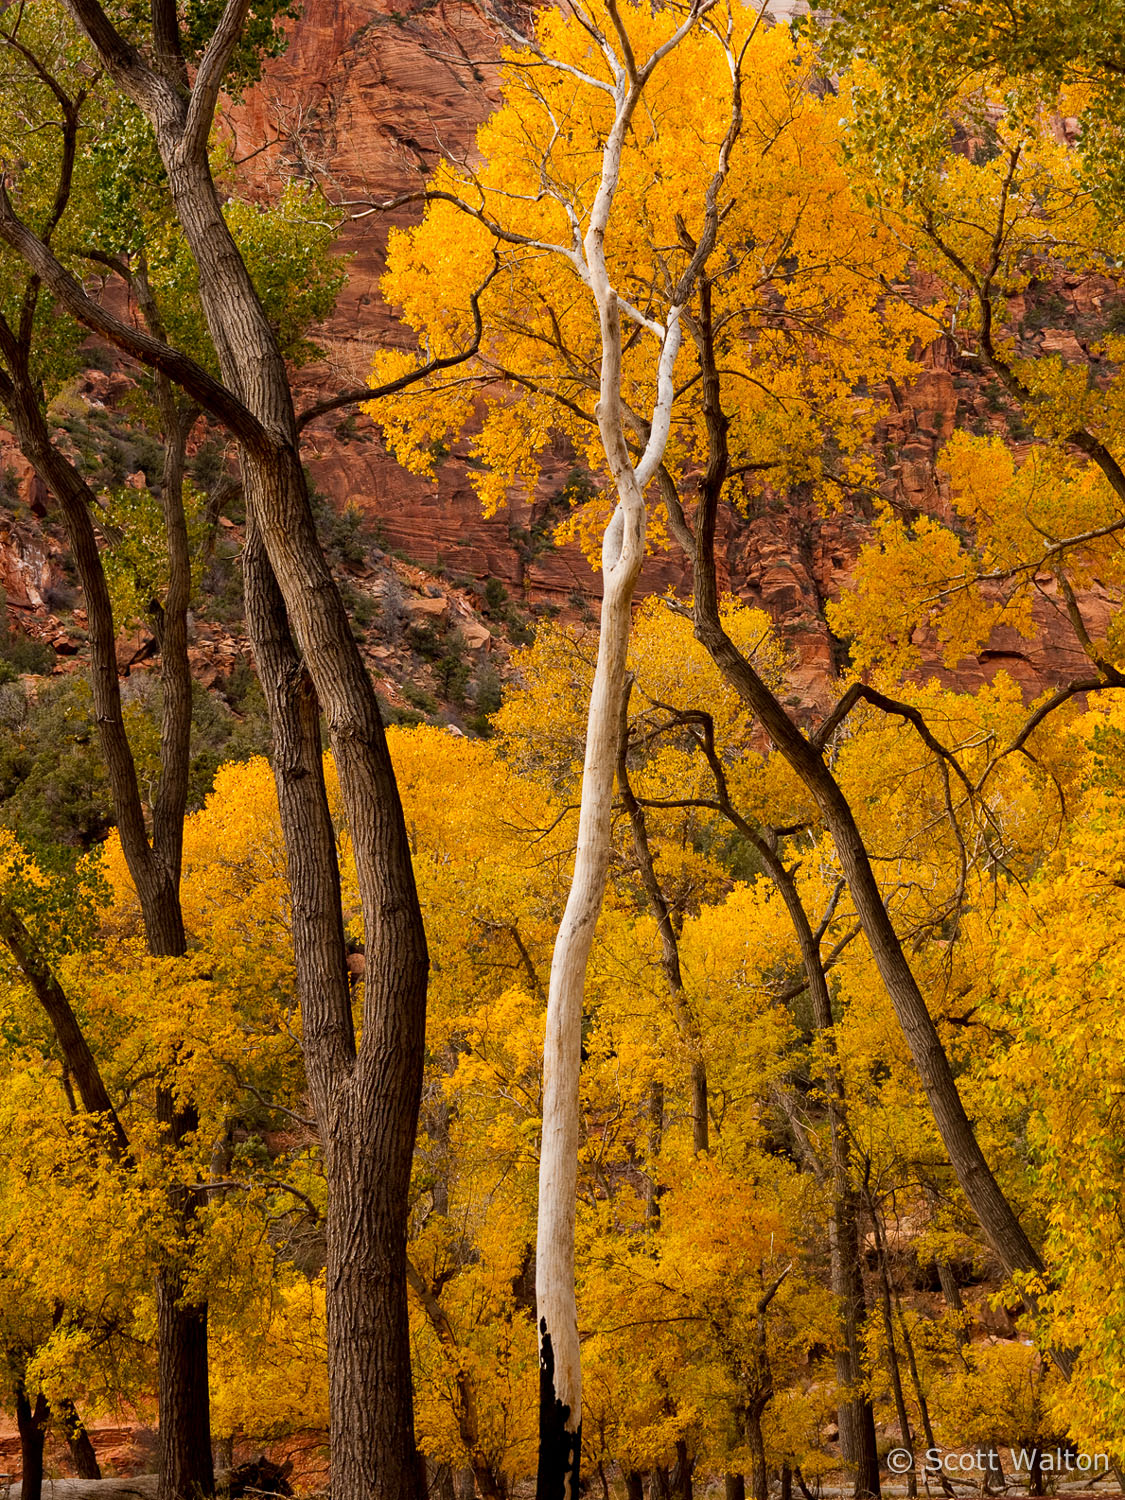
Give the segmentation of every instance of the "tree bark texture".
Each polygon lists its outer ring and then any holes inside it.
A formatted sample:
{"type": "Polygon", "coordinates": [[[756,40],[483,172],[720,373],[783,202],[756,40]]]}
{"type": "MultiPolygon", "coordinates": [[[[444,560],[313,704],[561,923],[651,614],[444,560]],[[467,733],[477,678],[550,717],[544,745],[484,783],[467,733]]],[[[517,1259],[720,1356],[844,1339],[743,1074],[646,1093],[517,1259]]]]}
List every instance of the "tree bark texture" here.
{"type": "MultiPolygon", "coordinates": [[[[341,1060],[335,1005],[323,1048],[315,1030],[305,1037],[306,1059],[322,1135],[329,1192],[327,1234],[333,1490],[342,1496],[407,1497],[419,1492],[419,1463],[414,1441],[404,1253],[409,1183],[422,1081],[428,958],[404,821],[375,692],[351,632],[349,619],[316,535],[285,366],[268,321],[226,225],[204,153],[184,153],[183,126],[162,120],[156,110],[156,129],[180,219],[199,269],[201,299],[226,383],[272,436],[269,445],[242,448],[242,467],[247,503],[328,726],[355,855],[367,948],[362,1048],[341,1060]]],[[[291,876],[302,877],[304,862],[294,849],[308,837],[307,825],[291,822],[287,834],[291,876]]],[[[315,967],[336,963],[334,944],[315,967]]]]}
{"type": "Polygon", "coordinates": [[[157,1274],[157,1330],[160,1430],[175,1434],[175,1441],[161,1443],[160,1496],[188,1497],[211,1494],[215,1486],[211,1442],[208,1392],[207,1305],[185,1301],[183,1279],[174,1268],[163,1268],[157,1274]]]}
{"type": "MultiPolygon", "coordinates": [[[[154,17],[165,19],[152,65],[117,30],[97,0],[66,0],[70,10],[114,81],[144,113],[154,130],[176,211],[198,269],[200,299],[222,371],[222,384],[158,339],[132,330],[92,303],[75,281],[0,201],[0,224],[7,242],[26,256],[73,314],[175,381],[229,428],[241,444],[245,493],[329,727],[356,859],[368,954],[362,1048],[317,1092],[337,1054],[333,1005],[313,1007],[309,1069],[335,1201],[330,1207],[328,1233],[335,1274],[329,1275],[330,1335],[356,1341],[336,1358],[333,1404],[334,1440],[332,1489],[340,1496],[407,1496],[418,1490],[406,1327],[405,1242],[408,1183],[422,1072],[427,956],[405,829],[374,691],[353,638],[344,608],[316,537],[284,358],[226,224],[208,162],[207,141],[222,80],[248,12],[250,0],[228,0],[190,84],[179,44],[174,8],[154,6],[154,17]],[[355,1210],[340,1195],[371,1195],[371,1209],[355,1210]]],[[[318,965],[333,967],[334,953],[318,965]]]]}
{"type": "MultiPolygon", "coordinates": [[[[413,1115],[395,1117],[396,1103],[360,1075],[352,1015],[335,834],[325,790],[317,694],[289,632],[287,613],[256,524],[251,520],[243,559],[247,618],[273,729],[273,762],[292,891],[293,933],[307,1075],[320,1128],[329,1192],[327,1232],[328,1341],[333,1488],[348,1497],[420,1495],[414,1438],[406,1284],[406,1227],[403,1208],[413,1145],[413,1115]]],[[[425,965],[424,949],[412,961],[425,965]]]]}

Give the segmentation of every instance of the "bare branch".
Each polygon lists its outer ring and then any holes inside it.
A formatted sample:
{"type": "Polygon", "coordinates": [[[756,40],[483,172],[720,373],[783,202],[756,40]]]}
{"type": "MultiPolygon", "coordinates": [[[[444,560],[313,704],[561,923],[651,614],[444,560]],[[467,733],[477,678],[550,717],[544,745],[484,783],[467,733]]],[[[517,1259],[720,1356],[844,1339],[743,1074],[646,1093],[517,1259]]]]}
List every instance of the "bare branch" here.
{"type": "Polygon", "coordinates": [[[474,324],[473,340],[467,349],[454,355],[436,358],[396,379],[375,387],[368,387],[352,390],[315,404],[297,416],[297,428],[299,432],[309,423],[320,416],[346,406],[379,399],[399,392],[437,372],[466,362],[478,353],[483,333],[483,323],[480,307],[480,298],[500,269],[499,255],[494,250],[494,268],[470,299],[474,324]]]}

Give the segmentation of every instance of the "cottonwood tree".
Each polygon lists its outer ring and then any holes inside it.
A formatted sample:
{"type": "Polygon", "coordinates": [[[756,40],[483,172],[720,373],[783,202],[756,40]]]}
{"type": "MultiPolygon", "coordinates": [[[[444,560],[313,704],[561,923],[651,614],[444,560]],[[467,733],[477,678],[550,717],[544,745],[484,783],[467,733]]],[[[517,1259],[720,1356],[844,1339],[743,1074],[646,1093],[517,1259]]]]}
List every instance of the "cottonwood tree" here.
{"type": "Polygon", "coordinates": [[[120,26],[96,0],[66,6],[76,26],[68,40],[77,51],[83,36],[93,61],[149,124],[167,176],[169,195],[190,251],[220,377],[154,334],[136,329],[98,303],[21,213],[11,190],[0,196],[0,235],[68,314],[180,388],[237,442],[248,509],[245,567],[247,617],[273,723],[278,786],[294,887],[294,933],[308,1075],[325,1147],[330,1191],[328,1218],[328,1298],[334,1489],[399,1497],[415,1493],[419,1480],[413,1434],[405,1276],[406,1205],[422,1068],[427,956],[405,831],[377,703],[317,537],[298,449],[298,428],[282,348],[227,223],[208,157],[208,139],[225,75],[240,51],[251,0],[230,0],[212,26],[193,6],[155,5],[149,28],[127,17],[120,26]],[[323,789],[317,708],[327,719],[355,851],[367,949],[362,1043],[353,1026],[332,825],[323,789]]]}
{"type": "MultiPolygon", "coordinates": [[[[767,875],[782,899],[796,942],[804,982],[792,988],[790,1000],[806,997],[823,1050],[819,1083],[826,1105],[829,1144],[823,1162],[797,1123],[794,1135],[819,1182],[832,1182],[828,1224],[830,1279],[842,1315],[837,1350],[841,1454],[855,1470],[856,1494],[879,1494],[879,1475],[871,1401],[865,1396],[864,1326],[866,1311],[859,1246],[860,1214],[850,1163],[846,1096],[838,1062],[827,973],[858,933],[854,921],[839,928],[841,885],[816,893],[824,908],[812,916],[797,879],[812,812],[799,798],[787,805],[774,786],[772,807],[759,786],[764,768],[754,737],[757,723],[692,636],[690,622],[671,600],[653,597],[642,604],[635,619],[616,783],[631,833],[627,840],[645,898],[656,924],[670,1003],[690,1055],[693,1151],[705,1152],[709,1143],[706,1053],[712,1046],[685,986],[680,934],[685,914],[710,891],[682,854],[663,877],[668,841],[677,835],[660,821],[694,816],[727,822],[730,836],[767,875]],[[778,829],[768,820],[781,818],[790,826],[778,829]]],[[[520,662],[525,688],[497,717],[515,747],[559,732],[588,690],[589,663],[581,643],[564,630],[547,627],[520,662]]],[[[730,600],[724,605],[723,623],[775,691],[784,691],[785,655],[767,617],[730,600]]],[[[685,820],[679,843],[712,842],[717,836],[685,820]]],[[[655,1185],[658,1164],[649,1162],[655,1185]]]]}
{"type": "Polygon", "coordinates": [[[544,1099],[537,1237],[536,1286],[541,1366],[539,1500],[577,1496],[581,1435],[581,1371],[574,1275],[574,1220],[579,1128],[578,1098],[584,983],[590,948],[604,895],[633,592],[645,552],[646,491],[661,463],[672,427],[682,317],[716,246],[730,157],[741,130],[741,60],[745,45],[731,12],[716,26],[706,23],[714,0],[695,0],[653,20],[630,8],[581,9],[565,20],[545,18],[534,40],[517,38],[522,54],[509,64],[505,90],[510,103],[498,126],[527,138],[519,163],[504,161],[505,184],[458,176],[424,196],[467,213],[503,247],[556,258],[574,293],[588,295],[597,319],[597,352],[590,367],[597,384],[597,431],[615,497],[601,546],[603,585],[598,653],[589,702],[574,876],[552,957],[544,1051],[544,1099]],[[715,160],[705,187],[682,204],[695,230],[669,251],[662,275],[640,305],[623,294],[628,282],[611,250],[613,215],[626,157],[634,153],[632,135],[648,135],[639,112],[650,81],[693,31],[712,44],[727,73],[730,104],[721,132],[709,132],[715,160]],[[641,452],[631,452],[623,367],[626,345],[640,343],[656,389],[641,452]],[[583,163],[591,179],[580,186],[569,131],[572,120],[584,135],[592,127],[605,137],[583,163]],[[536,230],[514,229],[504,199],[535,203],[536,230]]]}
{"type": "MultiPolygon", "coordinates": [[[[165,598],[154,602],[162,650],[163,699],[160,776],[150,838],[122,710],[115,648],[117,629],[95,526],[98,500],[78,469],[51,438],[43,392],[60,379],[59,356],[74,325],[52,308],[37,276],[9,260],[4,313],[0,318],[0,401],[25,456],[60,507],[83,588],[89,624],[94,707],[115,810],[142,909],[148,949],[155,956],[181,957],[186,950],[178,888],[190,756],[191,686],[187,655],[187,613],[191,589],[191,563],[183,499],[183,459],[188,433],[166,386],[160,392],[168,428],[162,492],[169,565],[165,598]]],[[[82,109],[88,94],[88,83],[68,64],[58,12],[49,7],[26,20],[21,11],[3,30],[7,107],[45,116],[44,133],[58,125],[57,150],[40,152],[30,177],[26,209],[41,212],[36,228],[46,247],[66,222],[74,189],[82,109]]],[[[170,1264],[157,1272],[162,1494],[171,1498],[213,1487],[206,1368],[206,1305],[185,1299],[182,1279],[170,1264]]],[[[88,1109],[103,1112],[112,1106],[66,997],[40,976],[43,1003],[76,1076],[91,1079],[83,1100],[88,1109]]],[[[198,1124],[191,1103],[177,1103],[170,1081],[158,1091],[157,1112],[170,1143],[177,1146],[198,1124]]],[[[185,1228],[196,1207],[192,1193],[175,1189],[185,1228]]],[[[42,960],[5,935],[22,963],[44,972],[42,960]]]]}
{"type": "MultiPolygon", "coordinates": [[[[948,1057],[880,890],[854,811],[831,770],[831,743],[857,702],[867,699],[895,712],[894,702],[856,684],[810,738],[731,639],[721,617],[716,541],[720,503],[757,489],[784,494],[792,484],[811,481],[824,498],[876,477],[859,450],[876,414],[869,393],[874,372],[908,374],[908,349],[926,321],[883,290],[907,270],[902,248],[854,193],[840,160],[841,100],[822,106],[813,94],[813,66],[793,67],[792,42],[779,28],[762,46],[777,57],[776,83],[764,66],[761,112],[742,140],[754,143],[765,164],[722,224],[731,255],[701,273],[695,303],[683,320],[690,342],[690,424],[676,434],[658,474],[668,527],[692,566],[694,630],[726,680],[752,711],[781,755],[805,785],[834,840],[854,907],[905,1036],[956,1175],[1002,1265],[1028,1288],[1042,1272],[1041,1262],[985,1158],[961,1098],[948,1057]]],[[[508,472],[534,478],[538,437],[554,424],[568,432],[592,431],[590,356],[595,332],[577,304],[524,264],[521,302],[485,310],[484,358],[520,392],[518,399],[489,411],[474,450],[487,464],[521,450],[508,472]]],[[[636,194],[634,212],[614,227],[634,252],[630,269],[639,288],[659,283],[666,245],[685,240],[667,203],[678,160],[670,150],[658,188],[636,194]],[[665,233],[649,234],[664,207],[665,233]]],[[[392,246],[388,290],[415,326],[431,330],[462,270],[419,274],[425,233],[441,232],[436,209],[412,241],[392,246]]],[[[425,440],[460,429],[465,417],[465,392],[447,390],[421,415],[403,401],[386,427],[392,442],[416,456],[425,440]]],[[[644,413],[650,395],[641,378],[626,408],[626,442],[643,452],[653,429],[644,413]]],[[[498,124],[495,137],[483,132],[481,153],[521,162],[525,148],[498,124]]],[[[566,111],[555,118],[560,134],[576,132],[566,111]]],[[[466,264],[478,270],[482,247],[465,249],[466,264]]],[[[906,717],[924,739],[928,731],[917,713],[906,717]]],[[[926,742],[940,760],[942,747],[931,736],[926,742]]],[[[486,500],[499,481],[484,479],[486,500]]],[[[527,198],[540,203],[529,179],[527,198]]]]}
{"type": "MultiPolygon", "coordinates": [[[[947,663],[981,649],[998,623],[1034,634],[1033,604],[1062,618],[1085,669],[1042,701],[1026,727],[1030,735],[1046,715],[1077,694],[1121,688],[1118,543],[1125,505],[1120,398],[1122,348],[1111,310],[1121,293],[1118,222],[1105,214],[1107,185],[1096,177],[1090,159],[1106,109],[1125,95],[1108,75],[1089,104],[1081,148],[1061,141],[1046,105],[1065,106],[1055,72],[1009,75],[1021,62],[997,41],[998,55],[985,48],[966,77],[952,66],[950,38],[939,29],[910,41],[892,28],[858,91],[852,155],[856,172],[864,172],[876,210],[911,244],[919,263],[941,288],[942,300],[930,309],[966,367],[976,364],[991,382],[996,416],[991,432],[958,431],[938,456],[963,535],[932,517],[878,517],[875,544],[861,556],[856,587],[840,602],[832,623],[852,640],[856,666],[902,674],[918,662],[920,631],[931,629],[947,663]],[[879,124],[897,97],[897,82],[882,73],[910,45],[931,50],[936,64],[927,91],[884,137],[879,124]],[[1058,353],[1038,337],[1047,314],[1069,321],[1057,292],[1059,281],[1082,279],[1092,299],[1079,339],[1058,353]],[[1095,581],[1109,594],[1110,618],[1081,597],[1095,581]],[[981,140],[962,149],[957,129],[981,140]],[[881,629],[874,612],[890,606],[881,629]]],[[[1060,37],[1058,65],[1064,77],[1074,66],[1060,37]]]]}
{"type": "MultiPolygon", "coordinates": [[[[142,560],[146,542],[137,536],[122,537],[74,456],[64,451],[51,431],[45,404],[77,367],[80,330],[43,291],[39,278],[11,260],[0,332],[0,400],[20,447],[61,511],[83,588],[89,626],[94,707],[121,840],[139,898],[150,955],[182,958],[187,948],[179,897],[184,817],[188,793],[192,698],[187,652],[187,617],[193,569],[185,504],[185,456],[201,408],[178,394],[162,371],[153,377],[154,422],[163,446],[163,470],[152,480],[163,519],[163,541],[130,583],[126,559],[142,560]],[[152,804],[150,837],[118,684],[115,644],[118,628],[106,565],[107,554],[115,559],[114,576],[152,627],[161,653],[162,699],[160,774],[152,804]],[[104,537],[116,544],[103,553],[98,520],[104,537]]],[[[67,54],[74,41],[60,8],[46,5],[29,15],[21,11],[0,36],[7,75],[4,99],[13,112],[10,135],[40,117],[41,131],[29,135],[20,182],[11,186],[47,246],[61,239],[74,259],[91,261],[122,278],[151,335],[164,339],[167,283],[177,284],[176,247],[165,226],[158,157],[145,147],[145,127],[130,106],[91,94],[87,64],[67,54]],[[158,225],[161,264],[151,275],[144,248],[158,225]],[[122,169],[114,148],[127,139],[134,143],[133,167],[122,169]],[[96,204],[111,199],[118,210],[111,224],[97,218],[96,204]]],[[[169,1266],[159,1272],[160,1421],[163,1494],[207,1492],[212,1483],[208,1413],[206,1302],[186,1298],[179,1274],[169,1266]]],[[[306,288],[286,284],[292,266],[311,267],[308,254],[286,257],[272,284],[289,348],[300,341],[302,319],[330,304],[339,276],[317,274],[315,251],[306,288]]],[[[90,1051],[57,984],[44,986],[48,968],[33,948],[5,929],[6,938],[43,997],[72,1071],[83,1077],[90,1051]]],[[[176,1103],[171,1079],[158,1091],[157,1112],[172,1143],[179,1145],[199,1126],[192,1103],[176,1103]]],[[[202,350],[207,344],[197,307],[177,288],[172,315],[180,338],[202,350]]],[[[258,251],[278,242],[268,217],[250,210],[258,251]]],[[[186,1233],[202,1199],[183,1188],[175,1190],[186,1233]]],[[[98,1085],[99,1109],[110,1097],[98,1085]]]]}

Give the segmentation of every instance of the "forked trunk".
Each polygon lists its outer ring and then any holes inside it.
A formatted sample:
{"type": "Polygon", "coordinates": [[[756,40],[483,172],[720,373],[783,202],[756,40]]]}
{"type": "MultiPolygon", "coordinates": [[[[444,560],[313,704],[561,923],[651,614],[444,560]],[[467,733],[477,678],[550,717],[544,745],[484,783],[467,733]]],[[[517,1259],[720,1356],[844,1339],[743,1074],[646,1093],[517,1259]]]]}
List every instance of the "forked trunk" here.
{"type": "MultiPolygon", "coordinates": [[[[406,1287],[406,1231],[402,1212],[414,1139],[408,1098],[368,1086],[358,1079],[335,835],[325,789],[317,696],[290,635],[285,607],[256,526],[250,521],[244,557],[246,612],[273,731],[273,762],[293,900],[293,935],[306,1067],[321,1134],[328,1193],[326,1272],[333,1491],[347,1497],[383,1496],[407,1499],[426,1493],[414,1444],[406,1287]]],[[[424,950],[400,958],[425,973],[424,950]]],[[[413,1075],[408,1066],[402,1075],[409,1089],[413,1075]]]]}
{"type": "Polygon", "coordinates": [[[22,1482],[20,1495],[28,1500],[41,1500],[43,1484],[45,1439],[49,1408],[46,1398],[40,1390],[32,1403],[21,1380],[16,1393],[16,1411],[20,1448],[22,1482]]]}

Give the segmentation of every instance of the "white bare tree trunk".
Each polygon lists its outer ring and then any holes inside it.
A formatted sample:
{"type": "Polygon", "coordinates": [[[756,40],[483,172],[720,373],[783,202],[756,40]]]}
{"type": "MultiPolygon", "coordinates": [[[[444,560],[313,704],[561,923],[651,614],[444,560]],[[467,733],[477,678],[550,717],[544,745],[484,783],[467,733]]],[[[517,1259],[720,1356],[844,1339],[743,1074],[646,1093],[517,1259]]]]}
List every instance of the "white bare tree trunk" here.
{"type": "Polygon", "coordinates": [[[579,1081],[584,988],[589,953],[603,902],[610,850],[612,806],[634,589],[644,555],[646,514],[644,491],[662,460],[669,433],[674,395],[673,372],[681,338],[680,317],[696,276],[683,277],[670,296],[664,325],[646,323],[659,340],[656,402],[644,451],[636,467],[629,449],[622,398],[622,305],[607,273],[604,245],[629,120],[657,61],[677,44],[702,12],[698,10],[639,71],[626,44],[619,59],[602,39],[615,74],[615,122],[604,147],[601,178],[584,240],[574,259],[597,304],[601,341],[599,431],[618,501],[602,542],[603,592],[598,653],[589,707],[574,875],[552,958],[544,1047],[542,1148],[539,1179],[536,1288],[540,1351],[540,1438],[537,1500],[577,1500],[581,1425],[581,1373],[575,1286],[575,1221],[579,1120],[579,1081]]]}
{"type": "MultiPolygon", "coordinates": [[[[539,246],[566,255],[594,297],[599,317],[601,364],[597,423],[618,502],[603,538],[603,595],[598,654],[588,713],[575,869],[552,958],[544,1045],[543,1126],[539,1184],[536,1288],[540,1351],[540,1434],[537,1500],[577,1500],[582,1409],[581,1374],[575,1282],[575,1223],[579,1121],[579,1080],[585,975],[593,937],[603,903],[611,841],[611,820],[634,589],[644,555],[646,513],[644,491],[663,461],[675,400],[674,369],[681,339],[681,318],[715,243],[721,216],[719,196],[741,126],[740,63],[730,49],[731,17],[724,37],[712,28],[729,61],[732,83],[731,122],[703,198],[704,228],[681,276],[665,288],[665,318],[659,323],[619,297],[607,271],[605,241],[630,120],[654,70],[718,1],[695,0],[678,27],[640,67],[614,3],[606,4],[614,35],[603,36],[587,14],[581,18],[609,65],[614,84],[575,74],[614,98],[614,122],[603,147],[601,176],[584,237],[579,239],[577,212],[566,204],[576,238],[572,247],[539,246]],[[625,424],[637,422],[626,410],[622,394],[622,315],[644,328],[657,341],[656,401],[635,463],[625,424]]],[[[566,67],[537,52],[546,65],[566,67]]]]}

